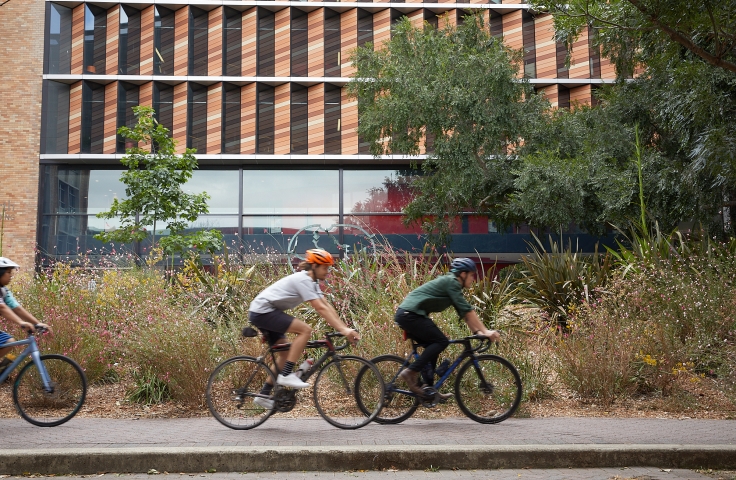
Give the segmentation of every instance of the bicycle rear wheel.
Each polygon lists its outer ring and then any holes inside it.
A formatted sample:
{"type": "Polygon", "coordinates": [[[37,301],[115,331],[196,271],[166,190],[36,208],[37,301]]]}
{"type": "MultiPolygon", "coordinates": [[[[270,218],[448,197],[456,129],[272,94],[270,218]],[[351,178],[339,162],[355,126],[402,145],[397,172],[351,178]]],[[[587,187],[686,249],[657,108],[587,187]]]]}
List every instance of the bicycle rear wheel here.
{"type": "MultiPolygon", "coordinates": [[[[397,424],[402,422],[411,417],[418,407],[420,400],[416,397],[396,392],[397,389],[408,391],[409,389],[405,381],[397,376],[401,368],[404,363],[404,359],[395,355],[381,355],[370,360],[381,374],[385,385],[385,391],[383,407],[379,414],[375,417],[375,422],[381,424],[397,424]]],[[[363,405],[362,399],[359,395],[359,406],[366,415],[370,413],[369,409],[363,405]]],[[[367,367],[359,373],[358,385],[361,384],[363,374],[369,372],[367,367]]],[[[361,387],[357,389],[361,393],[361,387]]]]}
{"type": "Polygon", "coordinates": [[[383,407],[384,385],[381,374],[373,364],[362,358],[354,356],[335,356],[320,370],[314,383],[313,391],[315,406],[322,417],[328,422],[334,426],[345,429],[357,429],[373,421],[383,407]]]}
{"type": "Polygon", "coordinates": [[[81,368],[72,360],[62,355],[55,354],[41,355],[40,359],[50,378],[50,390],[45,389],[43,383],[41,375],[35,363],[31,361],[24,366],[19,373],[14,383],[13,390],[13,399],[16,407],[22,418],[34,425],[50,427],[59,425],[68,421],[81,409],[86,397],[87,383],[86,378],[81,368]]]}
{"type": "Polygon", "coordinates": [[[253,402],[257,398],[262,397],[259,393],[268,379],[274,386],[276,379],[272,371],[263,363],[252,357],[232,357],[215,368],[208,381],[206,392],[206,401],[211,414],[222,424],[230,428],[240,430],[252,429],[266,421],[275,412],[273,408],[265,408],[253,402]]]}
{"type": "Polygon", "coordinates": [[[500,422],[510,417],[517,409],[521,400],[522,392],[521,380],[517,370],[510,362],[503,358],[495,355],[481,355],[470,359],[461,366],[456,379],[455,388],[457,402],[462,411],[470,418],[480,423],[491,424],[500,422]]]}

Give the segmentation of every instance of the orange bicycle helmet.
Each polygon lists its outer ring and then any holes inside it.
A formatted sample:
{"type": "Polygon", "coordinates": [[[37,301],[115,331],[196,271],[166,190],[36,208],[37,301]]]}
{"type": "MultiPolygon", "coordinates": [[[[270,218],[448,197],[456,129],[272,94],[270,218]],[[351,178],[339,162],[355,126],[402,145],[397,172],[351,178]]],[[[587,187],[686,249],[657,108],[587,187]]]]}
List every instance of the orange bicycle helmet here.
{"type": "Polygon", "coordinates": [[[311,249],[306,251],[306,261],[311,264],[330,265],[334,265],[334,260],[331,254],[325,250],[321,249],[311,249]]]}

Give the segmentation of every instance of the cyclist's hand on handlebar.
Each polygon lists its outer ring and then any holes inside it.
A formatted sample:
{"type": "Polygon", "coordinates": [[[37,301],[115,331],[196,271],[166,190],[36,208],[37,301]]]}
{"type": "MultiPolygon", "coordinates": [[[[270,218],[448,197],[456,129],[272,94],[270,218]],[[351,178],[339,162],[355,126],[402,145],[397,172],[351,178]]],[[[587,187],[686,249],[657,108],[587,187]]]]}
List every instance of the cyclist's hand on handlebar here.
{"type": "Polygon", "coordinates": [[[22,321],[24,322],[22,322],[18,324],[22,330],[30,334],[31,334],[35,333],[35,329],[34,325],[28,322],[22,321]]]}
{"type": "Polygon", "coordinates": [[[480,334],[488,338],[491,342],[495,342],[500,340],[500,332],[496,330],[486,330],[488,329],[477,332],[480,334]]]}
{"type": "Polygon", "coordinates": [[[341,330],[340,332],[352,345],[356,345],[361,338],[360,334],[356,331],[357,330],[346,328],[348,329],[341,330]]]}
{"type": "Polygon", "coordinates": [[[35,326],[36,329],[40,328],[45,331],[49,333],[51,333],[53,332],[50,326],[44,323],[38,322],[35,326]]]}

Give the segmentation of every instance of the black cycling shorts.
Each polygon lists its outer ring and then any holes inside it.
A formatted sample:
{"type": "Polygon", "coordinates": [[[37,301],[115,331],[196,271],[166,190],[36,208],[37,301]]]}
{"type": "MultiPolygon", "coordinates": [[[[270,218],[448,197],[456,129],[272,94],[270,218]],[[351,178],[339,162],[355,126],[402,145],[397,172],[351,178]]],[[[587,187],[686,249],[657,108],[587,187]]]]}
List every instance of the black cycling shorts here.
{"type": "Polygon", "coordinates": [[[263,313],[249,312],[249,322],[259,329],[267,339],[269,346],[279,343],[280,340],[286,338],[285,334],[288,330],[295,317],[293,317],[279,310],[275,310],[271,312],[263,313]]]}

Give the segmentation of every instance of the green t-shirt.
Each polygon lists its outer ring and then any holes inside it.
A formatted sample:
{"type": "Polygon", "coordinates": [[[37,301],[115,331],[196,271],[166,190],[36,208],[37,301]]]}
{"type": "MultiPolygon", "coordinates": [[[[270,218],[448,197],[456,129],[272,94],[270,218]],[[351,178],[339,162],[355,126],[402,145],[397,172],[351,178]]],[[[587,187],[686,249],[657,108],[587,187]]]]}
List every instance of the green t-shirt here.
{"type": "Polygon", "coordinates": [[[448,273],[425,284],[410,292],[399,308],[421,315],[426,316],[434,312],[439,312],[453,306],[461,318],[474,309],[466,300],[462,293],[462,286],[453,273],[448,273]]]}

